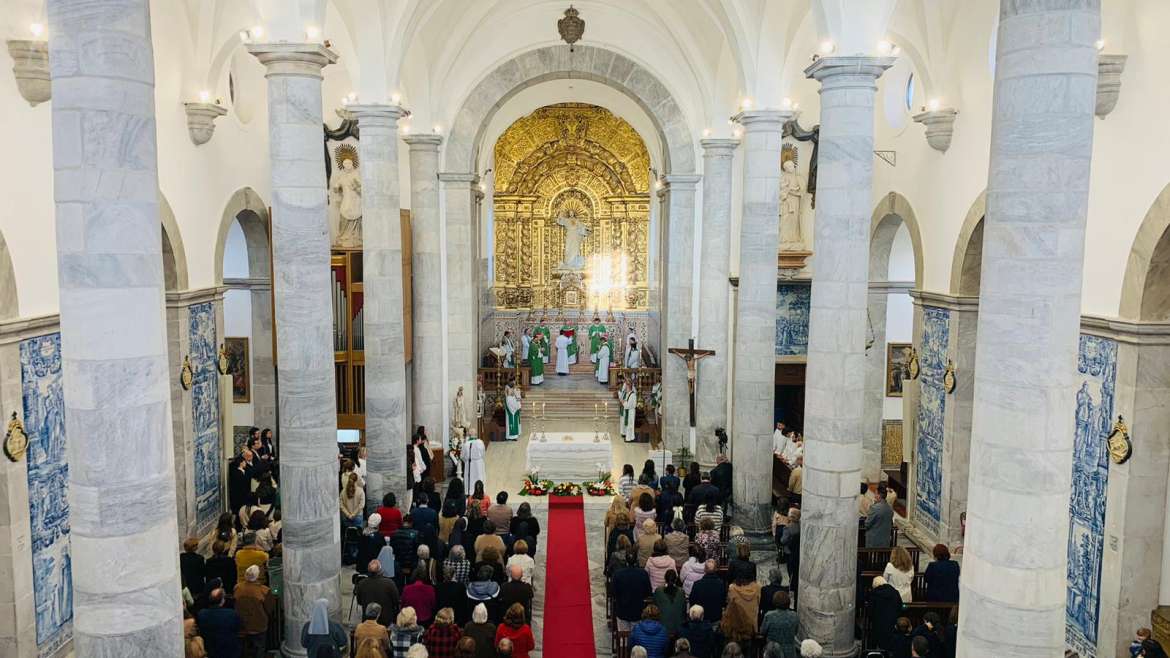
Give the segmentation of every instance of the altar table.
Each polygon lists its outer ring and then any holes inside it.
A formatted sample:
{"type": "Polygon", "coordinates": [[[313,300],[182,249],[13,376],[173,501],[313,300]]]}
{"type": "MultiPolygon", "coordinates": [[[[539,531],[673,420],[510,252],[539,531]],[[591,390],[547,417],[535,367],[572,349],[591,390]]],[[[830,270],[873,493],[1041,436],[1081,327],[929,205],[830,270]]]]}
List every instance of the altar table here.
{"type": "Polygon", "coordinates": [[[527,473],[539,466],[539,478],[560,482],[582,482],[596,480],[600,471],[611,472],[613,460],[611,439],[606,439],[605,434],[600,434],[601,440],[595,444],[593,432],[549,432],[545,443],[539,440],[536,433],[530,436],[527,451],[527,473]]]}

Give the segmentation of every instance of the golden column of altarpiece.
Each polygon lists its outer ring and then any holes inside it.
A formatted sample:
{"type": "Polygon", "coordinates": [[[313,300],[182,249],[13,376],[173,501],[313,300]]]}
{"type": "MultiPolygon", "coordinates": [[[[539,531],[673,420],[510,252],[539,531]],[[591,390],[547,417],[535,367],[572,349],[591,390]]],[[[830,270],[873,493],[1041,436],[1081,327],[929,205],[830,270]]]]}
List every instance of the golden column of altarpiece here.
{"type": "Polygon", "coordinates": [[[494,151],[494,188],[495,272],[493,288],[495,307],[502,309],[557,308],[639,310],[648,308],[650,162],[646,147],[637,132],[625,121],[602,107],[568,102],[544,107],[514,122],[497,140],[494,151]]]}

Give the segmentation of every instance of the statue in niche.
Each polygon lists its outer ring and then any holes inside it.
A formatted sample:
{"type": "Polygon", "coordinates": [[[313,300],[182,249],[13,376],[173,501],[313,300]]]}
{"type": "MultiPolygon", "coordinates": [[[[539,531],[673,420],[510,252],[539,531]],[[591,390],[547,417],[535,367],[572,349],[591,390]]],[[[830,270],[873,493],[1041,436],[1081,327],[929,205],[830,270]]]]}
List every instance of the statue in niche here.
{"type": "Polygon", "coordinates": [[[558,217],[555,223],[565,229],[564,241],[564,257],[561,263],[557,266],[557,270],[580,271],[585,268],[585,259],[581,251],[584,240],[591,232],[583,219],[577,216],[576,212],[569,210],[558,217]]]}
{"type": "Polygon", "coordinates": [[[801,214],[804,190],[796,169],[796,163],[794,159],[783,160],[781,178],[780,225],[779,232],[781,250],[802,251],[805,247],[801,223],[801,214]]]}
{"type": "Polygon", "coordinates": [[[356,148],[350,144],[341,144],[336,148],[334,158],[336,165],[329,182],[329,204],[331,209],[337,216],[337,229],[336,246],[343,248],[360,248],[362,243],[362,185],[358,165],[359,161],[356,148]]]}

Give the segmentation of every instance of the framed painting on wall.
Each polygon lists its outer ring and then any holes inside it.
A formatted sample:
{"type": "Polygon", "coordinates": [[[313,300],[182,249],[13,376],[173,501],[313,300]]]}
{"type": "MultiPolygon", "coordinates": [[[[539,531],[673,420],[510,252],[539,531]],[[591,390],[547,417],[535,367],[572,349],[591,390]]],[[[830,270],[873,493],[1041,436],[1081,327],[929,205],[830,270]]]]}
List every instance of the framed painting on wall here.
{"type": "Polygon", "coordinates": [[[907,368],[911,343],[888,343],[885,376],[885,397],[903,397],[903,381],[907,375],[907,368]]]}
{"type": "Polygon", "coordinates": [[[232,397],[234,403],[250,403],[250,396],[249,341],[248,337],[225,337],[225,351],[227,355],[229,365],[228,372],[232,379],[232,397]]]}

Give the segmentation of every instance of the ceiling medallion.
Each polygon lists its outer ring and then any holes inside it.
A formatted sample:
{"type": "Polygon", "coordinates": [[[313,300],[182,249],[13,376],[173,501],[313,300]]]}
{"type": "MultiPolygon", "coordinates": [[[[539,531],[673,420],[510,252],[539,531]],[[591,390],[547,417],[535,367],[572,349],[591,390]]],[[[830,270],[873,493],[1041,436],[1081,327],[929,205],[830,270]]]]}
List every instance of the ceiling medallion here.
{"type": "Polygon", "coordinates": [[[571,5],[564,13],[564,17],[559,19],[557,23],[558,32],[563,40],[570,45],[570,52],[574,51],[573,45],[583,36],[585,25],[585,21],[579,17],[579,12],[571,5]]]}

